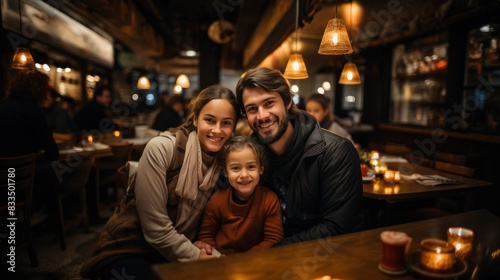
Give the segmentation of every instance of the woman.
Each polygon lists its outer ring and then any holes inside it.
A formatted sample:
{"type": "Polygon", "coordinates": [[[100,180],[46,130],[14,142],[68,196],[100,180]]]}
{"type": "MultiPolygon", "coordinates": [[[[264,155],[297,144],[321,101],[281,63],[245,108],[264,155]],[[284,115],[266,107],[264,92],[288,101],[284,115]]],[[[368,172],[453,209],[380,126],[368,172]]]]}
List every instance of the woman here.
{"type": "Polygon", "coordinates": [[[352,137],[349,132],[344,129],[337,121],[336,123],[334,116],[331,112],[329,108],[329,100],[326,96],[316,93],[309,96],[306,101],[305,106],[308,113],[314,116],[322,128],[330,130],[332,132],[350,140],[354,144],[352,137]]]}
{"type": "Polygon", "coordinates": [[[169,261],[186,261],[213,258],[211,246],[199,241],[193,243],[198,231],[199,224],[206,204],[218,179],[220,170],[215,159],[222,146],[232,135],[239,117],[239,113],[235,96],[229,89],[219,86],[211,86],[202,91],[191,103],[191,113],[186,122],[173,132],[166,131],[148,143],[139,162],[136,176],[135,187],[131,186],[112,216],[105,226],[92,257],[81,269],[82,277],[108,279],[116,278],[116,274],[121,275],[134,276],[138,279],[151,279],[150,267],[151,263],[169,261]]]}

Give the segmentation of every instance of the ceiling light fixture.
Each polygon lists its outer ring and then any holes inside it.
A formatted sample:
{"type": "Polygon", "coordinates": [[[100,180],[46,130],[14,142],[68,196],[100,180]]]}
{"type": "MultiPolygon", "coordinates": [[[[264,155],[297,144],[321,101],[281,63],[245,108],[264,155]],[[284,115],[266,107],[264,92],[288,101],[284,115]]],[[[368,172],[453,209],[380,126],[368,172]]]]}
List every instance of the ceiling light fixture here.
{"type": "Polygon", "coordinates": [[[147,76],[143,75],[139,77],[137,84],[137,89],[144,90],[149,90],[151,87],[150,82],[147,76]]]}
{"type": "MultiPolygon", "coordinates": [[[[28,69],[34,69],[35,67],[35,63],[33,58],[28,48],[27,48],[23,46],[19,46],[16,50],[14,55],[13,58],[11,68],[14,69],[21,69],[19,70],[28,69]]],[[[19,17],[20,33],[22,37],[22,11],[21,0],[18,0],[19,13],[19,17]]]]}
{"type": "Polygon", "coordinates": [[[336,1],[335,13],[335,17],[329,20],[324,32],[320,46],[318,52],[319,54],[328,55],[336,55],[349,54],[353,52],[353,51],[346,28],[342,19],[337,18],[338,1],[336,1]]]}
{"type": "MultiPolygon", "coordinates": [[[[339,80],[339,84],[352,85],[356,84],[360,84],[361,82],[359,73],[355,64],[351,62],[351,60],[350,55],[346,55],[347,59],[348,62],[345,64],[339,80]]],[[[351,1],[351,5],[350,26],[350,33],[351,31],[352,32],[352,19],[353,15],[352,10],[352,0],[351,1]]],[[[352,37],[352,33],[351,34],[351,38],[352,37]]]]}
{"type": "Polygon", "coordinates": [[[190,82],[188,76],[186,74],[182,74],[177,77],[176,84],[174,85],[178,85],[182,87],[183,88],[189,88],[190,86],[190,82]]]}
{"type": "Polygon", "coordinates": [[[296,11],[295,34],[295,52],[290,55],[284,74],[284,77],[288,79],[307,79],[308,77],[307,69],[304,61],[302,55],[298,53],[298,31],[299,9],[299,0],[296,0],[296,11]]]}

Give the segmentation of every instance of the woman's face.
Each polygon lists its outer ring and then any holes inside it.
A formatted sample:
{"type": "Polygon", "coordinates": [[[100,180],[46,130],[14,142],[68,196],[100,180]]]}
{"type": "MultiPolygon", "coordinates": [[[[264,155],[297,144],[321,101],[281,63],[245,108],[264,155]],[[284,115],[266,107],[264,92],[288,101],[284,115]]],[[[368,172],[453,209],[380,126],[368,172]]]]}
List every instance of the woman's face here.
{"type": "Polygon", "coordinates": [[[306,104],[306,111],[317,119],[318,123],[321,123],[329,113],[328,110],[323,109],[323,108],[320,103],[319,103],[315,101],[308,101],[306,104]]]}
{"type": "Polygon", "coordinates": [[[236,114],[232,105],[227,100],[221,99],[214,99],[207,103],[202,109],[199,114],[194,120],[194,124],[197,128],[198,138],[202,151],[209,153],[214,153],[219,151],[227,140],[231,137],[235,126],[236,118],[236,114]]]}

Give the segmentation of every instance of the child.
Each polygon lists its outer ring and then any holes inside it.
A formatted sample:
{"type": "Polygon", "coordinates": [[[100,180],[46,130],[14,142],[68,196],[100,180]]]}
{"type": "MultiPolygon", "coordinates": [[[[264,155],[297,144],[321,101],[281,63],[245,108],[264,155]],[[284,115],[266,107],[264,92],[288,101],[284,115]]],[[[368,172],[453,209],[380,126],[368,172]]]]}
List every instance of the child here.
{"type": "Polygon", "coordinates": [[[224,168],[224,174],[228,179],[231,187],[221,190],[213,195],[207,204],[199,233],[199,240],[206,242],[225,255],[256,250],[262,250],[267,249],[278,242],[283,238],[283,230],[281,210],[278,199],[275,193],[259,185],[260,175],[264,170],[264,155],[263,148],[252,139],[246,136],[236,136],[228,140],[219,155],[220,166],[224,168]]]}

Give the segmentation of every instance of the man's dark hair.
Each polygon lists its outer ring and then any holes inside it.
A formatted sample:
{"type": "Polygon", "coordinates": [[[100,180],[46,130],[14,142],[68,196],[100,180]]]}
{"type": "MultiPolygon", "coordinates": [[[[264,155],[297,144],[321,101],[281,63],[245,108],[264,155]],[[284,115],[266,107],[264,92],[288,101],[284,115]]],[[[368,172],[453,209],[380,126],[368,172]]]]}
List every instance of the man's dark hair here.
{"type": "Polygon", "coordinates": [[[289,111],[293,111],[298,110],[292,99],[292,94],[290,90],[290,85],[287,79],[279,71],[266,67],[262,67],[248,70],[238,82],[236,86],[236,94],[239,106],[243,114],[246,114],[242,98],[243,92],[245,89],[260,88],[267,92],[277,92],[283,99],[285,106],[291,103],[292,105],[289,111]]]}
{"type": "Polygon", "coordinates": [[[94,99],[98,96],[102,96],[104,91],[104,90],[108,90],[111,94],[111,88],[106,86],[102,86],[97,88],[96,89],[94,93],[94,99]]]}

